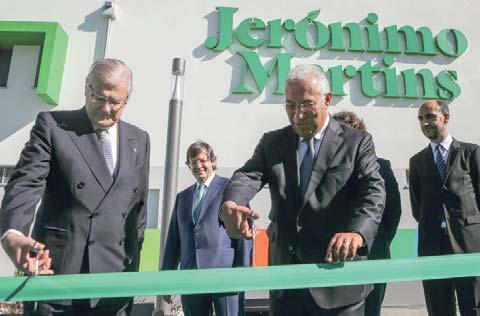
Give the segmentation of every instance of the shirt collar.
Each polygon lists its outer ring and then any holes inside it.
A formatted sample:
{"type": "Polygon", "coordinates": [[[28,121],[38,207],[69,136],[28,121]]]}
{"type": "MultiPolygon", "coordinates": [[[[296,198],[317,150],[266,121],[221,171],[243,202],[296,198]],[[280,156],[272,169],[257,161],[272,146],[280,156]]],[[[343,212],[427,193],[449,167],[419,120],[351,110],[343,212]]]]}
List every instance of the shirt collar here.
{"type": "MultiPolygon", "coordinates": [[[[118,125],[116,122],[114,125],[107,129],[104,130],[109,134],[116,134],[118,129],[118,125]]],[[[92,123],[93,130],[96,131],[101,129],[96,125],[97,124],[92,123]]]]}
{"type": "MultiPolygon", "coordinates": [[[[202,184],[204,184],[206,188],[208,188],[213,180],[213,179],[215,176],[215,172],[213,172],[211,176],[202,184]]],[[[198,189],[199,185],[200,187],[200,183],[198,181],[196,184],[196,189],[198,189]]]]}
{"type": "MultiPolygon", "coordinates": [[[[329,123],[330,117],[329,113],[326,117],[324,124],[320,131],[313,136],[316,140],[320,140],[322,139],[326,129],[329,123]]],[[[303,137],[299,137],[299,142],[301,142],[305,139],[303,137]]]]}
{"type": "Polygon", "coordinates": [[[435,150],[436,146],[441,145],[444,149],[448,151],[453,141],[453,139],[449,133],[446,138],[441,142],[437,144],[432,142],[430,143],[432,151],[433,150],[435,150]]]}

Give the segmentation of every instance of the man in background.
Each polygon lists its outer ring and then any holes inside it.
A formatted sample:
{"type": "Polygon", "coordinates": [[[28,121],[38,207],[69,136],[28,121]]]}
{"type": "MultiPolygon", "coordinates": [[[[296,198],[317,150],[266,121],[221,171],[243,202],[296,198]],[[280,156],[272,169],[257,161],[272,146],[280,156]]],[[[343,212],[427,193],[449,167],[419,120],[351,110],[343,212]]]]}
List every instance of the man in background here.
{"type": "MultiPolygon", "coordinates": [[[[422,132],[430,141],[426,148],[414,155],[410,160],[409,174],[410,196],[413,216],[419,224],[419,231],[418,252],[420,256],[425,256],[480,252],[480,149],[478,145],[458,141],[451,136],[448,131],[448,126],[451,116],[448,106],[440,100],[431,100],[423,104],[418,111],[418,119],[422,132]]],[[[480,315],[480,277],[467,277],[448,279],[423,281],[423,285],[428,312],[432,316],[440,315],[451,316],[456,315],[455,293],[458,300],[458,305],[462,316],[480,315]]]]}
{"type": "MultiPolygon", "coordinates": [[[[391,259],[390,246],[397,230],[401,215],[401,204],[400,193],[398,188],[398,184],[393,173],[391,166],[390,161],[382,158],[376,158],[380,168],[379,173],[385,182],[386,198],[385,207],[380,224],[371,249],[368,255],[368,259],[391,259]]],[[[386,283],[374,284],[374,288],[365,301],[365,316],[381,316],[381,306],[384,298],[386,287],[386,283]]],[[[365,122],[353,112],[347,111],[342,111],[332,115],[332,117],[339,122],[347,125],[353,128],[361,130],[366,130],[365,122]]]]}
{"type": "MultiPolygon", "coordinates": [[[[124,62],[114,59],[106,59],[94,62],[85,80],[85,106],[77,110],[43,112],[39,113],[25,147],[6,187],[0,213],[0,233],[3,247],[16,266],[27,273],[34,273],[36,256],[30,250],[38,251],[39,273],[65,274],[137,271],[146,222],[149,164],[149,135],[144,131],[120,119],[132,90],[132,73],[124,62]],[[29,238],[30,226],[35,219],[32,234],[29,238]],[[40,207],[35,210],[40,199],[40,207]]],[[[113,299],[41,302],[25,305],[26,315],[128,315],[133,301],[130,297],[113,299]]]]}
{"type": "MultiPolygon", "coordinates": [[[[186,164],[190,169],[197,182],[177,195],[166,242],[162,266],[162,270],[188,269],[227,268],[243,266],[249,266],[251,261],[251,242],[243,239],[234,239],[229,237],[224,228],[219,224],[218,214],[224,189],[229,179],[216,175],[217,159],[211,146],[203,141],[197,141],[189,146],[186,156],[186,164]]],[[[201,316],[212,315],[214,309],[216,316],[238,316],[244,314],[243,301],[243,293],[223,293],[215,294],[181,295],[183,311],[186,316],[201,316]]],[[[171,296],[163,296],[167,302],[171,304],[171,296]]]]}

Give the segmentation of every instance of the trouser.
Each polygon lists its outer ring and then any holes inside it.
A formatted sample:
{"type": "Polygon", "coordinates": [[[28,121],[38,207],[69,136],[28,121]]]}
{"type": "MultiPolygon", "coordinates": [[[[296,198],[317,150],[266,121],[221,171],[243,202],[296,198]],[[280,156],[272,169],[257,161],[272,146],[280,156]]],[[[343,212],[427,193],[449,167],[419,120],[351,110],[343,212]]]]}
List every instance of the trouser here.
{"type": "Polygon", "coordinates": [[[277,298],[271,295],[270,298],[270,316],[365,316],[365,301],[363,300],[354,304],[331,309],[324,309],[317,305],[308,289],[301,289],[297,290],[284,290],[282,298],[277,298]]]}

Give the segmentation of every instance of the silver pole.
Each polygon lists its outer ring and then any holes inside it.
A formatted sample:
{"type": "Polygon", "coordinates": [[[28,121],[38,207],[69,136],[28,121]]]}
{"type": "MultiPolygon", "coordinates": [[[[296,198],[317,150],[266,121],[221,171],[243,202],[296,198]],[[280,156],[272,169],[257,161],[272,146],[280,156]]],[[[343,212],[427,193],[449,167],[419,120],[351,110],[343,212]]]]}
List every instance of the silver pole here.
{"type": "Polygon", "coordinates": [[[112,21],[116,19],[116,4],[114,0],[110,1],[105,1],[104,6],[104,10],[101,14],[107,19],[106,40],[105,38],[104,54],[103,59],[107,58],[109,55],[110,31],[111,33],[111,21],[112,21]]]}
{"type": "MultiPolygon", "coordinates": [[[[180,135],[181,131],[181,121],[183,102],[183,83],[185,68],[185,60],[180,58],[174,58],[172,64],[172,75],[174,76],[173,91],[171,99],[169,103],[169,111],[167,137],[164,179],[162,208],[161,225],[161,239],[159,265],[161,267],[169,225],[177,191],[178,170],[179,160],[180,135]]],[[[156,314],[161,315],[160,311],[165,309],[166,305],[162,298],[158,295],[156,307],[156,314]]]]}

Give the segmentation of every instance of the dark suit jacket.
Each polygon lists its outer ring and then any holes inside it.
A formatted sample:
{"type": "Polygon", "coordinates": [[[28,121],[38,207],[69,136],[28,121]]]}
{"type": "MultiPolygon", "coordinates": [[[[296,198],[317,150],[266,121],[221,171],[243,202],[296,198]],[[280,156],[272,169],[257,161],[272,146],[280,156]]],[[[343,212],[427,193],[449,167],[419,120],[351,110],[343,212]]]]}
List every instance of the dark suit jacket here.
{"type": "Polygon", "coordinates": [[[180,269],[227,268],[250,265],[251,242],[244,240],[233,239],[228,236],[223,226],[219,224],[218,215],[223,191],[228,182],[227,178],[215,176],[209,186],[203,202],[198,221],[195,225],[192,216],[192,210],[195,188],[195,184],[180,192],[177,196],[169,228],[162,265],[162,270],[169,270],[176,269],[180,263],[180,269]]]}
{"type": "MultiPolygon", "coordinates": [[[[327,246],[334,233],[352,231],[359,232],[366,241],[367,248],[371,247],[383,210],[385,197],[383,181],[379,174],[371,135],[363,131],[355,130],[330,118],[304,198],[300,196],[297,156],[297,147],[298,137],[290,126],[263,135],[253,155],[244,166],[235,172],[225,191],[223,201],[231,200],[241,205],[246,205],[263,186],[268,183],[272,205],[269,215],[271,222],[267,231],[270,240],[269,251],[269,265],[291,264],[296,246],[300,245],[302,261],[306,263],[315,263],[324,262],[327,246]]],[[[333,308],[348,305],[364,299],[372,286],[359,285],[333,288],[316,288],[310,290],[317,304],[323,308],[333,308]]],[[[273,291],[273,295],[281,297],[284,291],[273,291]]],[[[364,249],[365,256],[368,249],[364,249]]]]}
{"type": "Polygon", "coordinates": [[[386,259],[391,257],[390,252],[390,245],[396,233],[401,215],[401,202],[400,193],[398,188],[398,184],[392,171],[390,161],[382,158],[378,158],[377,161],[380,167],[379,172],[385,182],[386,198],[385,207],[380,224],[371,249],[368,255],[368,259],[386,259]]]}
{"type": "Polygon", "coordinates": [[[430,144],[410,159],[409,178],[410,196],[413,215],[419,224],[419,254],[423,256],[440,254],[440,236],[441,214],[444,213],[447,224],[448,234],[454,253],[461,253],[480,252],[480,174],[479,170],[480,164],[480,149],[477,145],[461,142],[454,139],[449,150],[445,182],[441,181],[433,156],[430,144]]]}
{"type": "Polygon", "coordinates": [[[119,150],[117,176],[114,181],[109,172],[96,135],[88,118],[85,108],[73,111],[61,111],[43,112],[38,115],[29,140],[25,147],[6,187],[0,214],[0,235],[8,229],[17,229],[27,236],[34,217],[35,221],[32,237],[46,244],[52,259],[52,268],[56,274],[79,273],[86,247],[88,247],[88,272],[106,272],[134,271],[138,269],[140,249],[146,223],[146,207],[148,187],[149,161],[149,138],[147,133],[134,126],[122,121],[118,122],[119,150]],[[35,216],[36,205],[41,198],[41,203],[35,216]]]}

